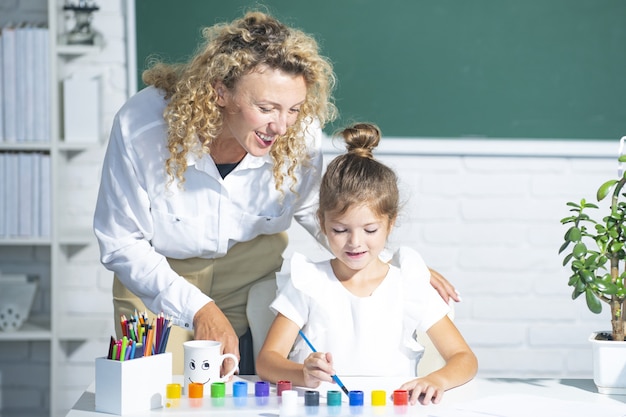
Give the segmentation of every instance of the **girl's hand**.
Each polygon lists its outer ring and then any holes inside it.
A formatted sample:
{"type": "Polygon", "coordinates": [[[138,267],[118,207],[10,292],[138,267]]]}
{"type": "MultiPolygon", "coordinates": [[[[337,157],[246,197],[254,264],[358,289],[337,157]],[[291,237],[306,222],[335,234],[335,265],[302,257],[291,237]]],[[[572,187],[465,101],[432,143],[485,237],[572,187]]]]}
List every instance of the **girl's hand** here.
{"type": "Polygon", "coordinates": [[[401,389],[409,391],[410,395],[409,401],[411,405],[415,405],[418,401],[423,405],[427,405],[431,403],[436,404],[440,402],[445,390],[444,391],[443,387],[434,380],[429,379],[427,376],[423,378],[418,378],[404,384],[399,388],[401,389]]]}
{"type": "Polygon", "coordinates": [[[305,386],[312,388],[315,388],[319,386],[321,382],[333,382],[332,376],[334,372],[332,364],[332,356],[330,353],[316,352],[317,353],[312,353],[305,359],[303,369],[305,386]]]}

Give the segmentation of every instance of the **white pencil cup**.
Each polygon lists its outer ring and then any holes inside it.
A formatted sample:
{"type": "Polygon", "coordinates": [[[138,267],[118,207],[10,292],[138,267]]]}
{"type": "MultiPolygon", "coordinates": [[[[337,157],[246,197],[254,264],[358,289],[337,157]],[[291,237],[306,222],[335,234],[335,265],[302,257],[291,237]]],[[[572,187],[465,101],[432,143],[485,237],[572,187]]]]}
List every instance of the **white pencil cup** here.
{"type": "Polygon", "coordinates": [[[165,353],[123,361],[119,361],[102,358],[96,358],[96,384],[95,407],[96,411],[120,415],[148,411],[155,408],[163,407],[167,384],[172,383],[172,353],[165,353]]]}

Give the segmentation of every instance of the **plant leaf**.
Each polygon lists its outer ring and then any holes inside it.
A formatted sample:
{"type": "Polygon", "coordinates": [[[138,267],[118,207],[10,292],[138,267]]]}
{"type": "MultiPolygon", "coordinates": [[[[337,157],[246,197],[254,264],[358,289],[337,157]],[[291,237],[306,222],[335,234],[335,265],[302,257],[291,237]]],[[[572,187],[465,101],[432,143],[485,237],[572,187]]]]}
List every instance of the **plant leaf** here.
{"type": "Polygon", "coordinates": [[[572,293],[572,300],[574,300],[580,296],[584,291],[580,291],[576,288],[575,288],[572,293]]]}
{"type": "Polygon", "coordinates": [[[615,241],[610,245],[611,252],[616,253],[620,251],[623,247],[623,242],[615,241]]]}
{"type": "Polygon", "coordinates": [[[564,237],[565,240],[572,242],[577,242],[581,240],[582,235],[581,231],[578,227],[574,226],[572,226],[566,233],[564,237]]]}
{"type": "Polygon", "coordinates": [[[583,282],[588,283],[590,283],[594,281],[595,277],[591,272],[591,271],[584,269],[583,269],[579,271],[579,275],[583,281],[583,282]]]}
{"type": "Polygon", "coordinates": [[[587,252],[587,248],[585,244],[581,242],[580,242],[575,245],[573,249],[573,253],[576,258],[580,258],[586,254],[587,252]]]}
{"type": "Polygon", "coordinates": [[[606,295],[613,295],[617,294],[618,290],[618,286],[614,284],[611,282],[605,282],[597,280],[594,283],[598,291],[606,295]]]}
{"type": "Polygon", "coordinates": [[[567,265],[567,264],[573,256],[573,254],[569,253],[571,254],[569,254],[564,258],[563,262],[563,266],[567,265]]]}
{"type": "Polygon", "coordinates": [[[587,288],[585,291],[586,302],[588,307],[590,311],[596,314],[597,314],[601,313],[602,309],[602,304],[601,302],[596,296],[591,289],[587,288]]]}
{"type": "Polygon", "coordinates": [[[574,274],[569,278],[568,285],[571,286],[576,286],[577,282],[578,284],[579,279],[578,275],[574,274]]]}
{"type": "Polygon", "coordinates": [[[601,185],[597,192],[597,200],[600,201],[604,199],[609,193],[613,187],[613,186],[619,181],[614,179],[608,181],[601,185]]]}

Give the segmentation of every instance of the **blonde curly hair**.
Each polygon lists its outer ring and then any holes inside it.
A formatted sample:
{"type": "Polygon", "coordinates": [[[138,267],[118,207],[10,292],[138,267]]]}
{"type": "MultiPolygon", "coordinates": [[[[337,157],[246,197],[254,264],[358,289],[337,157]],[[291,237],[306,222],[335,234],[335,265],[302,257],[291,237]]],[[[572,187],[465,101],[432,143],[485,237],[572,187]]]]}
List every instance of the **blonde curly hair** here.
{"type": "Polygon", "coordinates": [[[317,42],[310,36],[296,29],[289,28],[265,12],[252,11],[230,23],[222,23],[203,29],[204,43],[189,62],[181,64],[169,64],[158,62],[143,73],[142,78],[146,85],[152,85],[164,91],[169,102],[164,112],[164,117],[168,125],[168,147],[170,154],[165,167],[171,183],[176,177],[182,187],[188,153],[198,147],[198,137],[203,141],[199,152],[209,152],[209,147],[222,128],[222,118],[221,111],[216,102],[217,94],[214,87],[218,81],[231,91],[241,77],[263,67],[280,70],[288,74],[303,76],[307,89],[306,99],[300,108],[296,123],[288,128],[287,133],[277,139],[269,152],[274,162],[273,171],[277,190],[281,190],[286,176],[290,178],[293,186],[296,182],[295,171],[299,164],[308,162],[304,138],[305,131],[315,119],[323,126],[337,116],[337,110],[332,101],[332,91],[335,85],[335,76],[330,62],[319,54],[317,42]]]}

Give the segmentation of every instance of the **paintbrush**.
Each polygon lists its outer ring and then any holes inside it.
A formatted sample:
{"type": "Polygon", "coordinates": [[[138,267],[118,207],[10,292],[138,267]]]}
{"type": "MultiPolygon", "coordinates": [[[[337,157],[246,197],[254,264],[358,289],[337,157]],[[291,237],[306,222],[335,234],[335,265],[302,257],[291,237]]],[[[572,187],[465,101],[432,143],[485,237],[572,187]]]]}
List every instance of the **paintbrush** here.
{"type": "MultiPolygon", "coordinates": [[[[349,392],[337,375],[332,375],[333,380],[337,383],[346,395],[349,396],[349,392]]],[[[314,353],[318,352],[301,330],[299,330],[299,333],[302,338],[307,344],[314,353]]]]}

